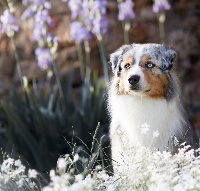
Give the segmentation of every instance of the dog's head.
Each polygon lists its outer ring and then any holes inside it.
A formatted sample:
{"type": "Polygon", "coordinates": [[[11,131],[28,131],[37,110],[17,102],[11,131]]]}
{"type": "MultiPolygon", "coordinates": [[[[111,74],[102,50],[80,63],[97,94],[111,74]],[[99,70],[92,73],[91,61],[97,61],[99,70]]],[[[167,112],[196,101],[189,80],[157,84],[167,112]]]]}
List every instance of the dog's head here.
{"type": "Polygon", "coordinates": [[[175,51],[164,46],[159,44],[134,44],[130,45],[125,45],[120,48],[111,55],[110,61],[112,65],[112,69],[114,74],[117,79],[118,84],[117,89],[118,87],[118,94],[139,95],[147,95],[153,98],[167,98],[171,96],[173,89],[173,81],[172,77],[174,72],[173,67],[176,60],[176,53],[175,51]]]}

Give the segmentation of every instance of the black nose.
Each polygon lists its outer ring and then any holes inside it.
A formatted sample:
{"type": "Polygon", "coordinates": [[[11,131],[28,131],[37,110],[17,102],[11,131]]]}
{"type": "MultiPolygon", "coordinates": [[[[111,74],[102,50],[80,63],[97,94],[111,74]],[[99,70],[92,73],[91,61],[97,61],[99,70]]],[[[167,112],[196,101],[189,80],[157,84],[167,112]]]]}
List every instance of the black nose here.
{"type": "Polygon", "coordinates": [[[134,86],[135,85],[139,82],[140,78],[140,76],[136,75],[132,75],[134,76],[131,76],[128,80],[130,84],[134,86]]]}

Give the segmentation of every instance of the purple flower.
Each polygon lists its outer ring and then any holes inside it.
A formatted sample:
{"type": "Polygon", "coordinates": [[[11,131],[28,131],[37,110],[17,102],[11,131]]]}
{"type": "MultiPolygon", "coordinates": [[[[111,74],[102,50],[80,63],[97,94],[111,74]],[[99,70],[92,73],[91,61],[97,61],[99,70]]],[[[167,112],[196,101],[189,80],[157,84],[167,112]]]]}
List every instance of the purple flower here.
{"type": "Polygon", "coordinates": [[[52,35],[54,34],[48,33],[47,36],[47,41],[53,44],[58,43],[60,42],[60,38],[56,36],[52,35]]]}
{"type": "Polygon", "coordinates": [[[91,39],[91,35],[89,31],[83,26],[83,23],[76,21],[75,21],[71,23],[70,26],[70,33],[71,39],[75,41],[75,42],[79,44],[83,42],[84,39],[89,40],[91,39]]]}
{"type": "Polygon", "coordinates": [[[68,5],[71,11],[71,15],[72,19],[74,19],[78,16],[80,11],[82,11],[82,2],[83,4],[82,0],[69,0],[68,5]]]}
{"type": "Polygon", "coordinates": [[[42,10],[37,12],[34,17],[36,23],[41,24],[48,23],[46,24],[52,25],[52,20],[50,16],[49,15],[48,11],[45,9],[42,10]]]}
{"type": "Polygon", "coordinates": [[[31,38],[32,40],[39,41],[43,39],[43,36],[46,31],[46,27],[44,23],[34,23],[33,32],[31,38]]]}
{"type": "Polygon", "coordinates": [[[101,15],[105,15],[106,13],[106,9],[107,1],[105,0],[96,0],[95,2],[94,0],[93,10],[97,11],[100,10],[101,14],[101,15]]]}
{"type": "Polygon", "coordinates": [[[32,2],[32,0],[22,0],[22,3],[24,6],[27,5],[27,4],[32,2]]]}
{"type": "Polygon", "coordinates": [[[50,50],[46,48],[42,48],[38,47],[35,51],[35,54],[37,58],[37,63],[38,67],[42,69],[43,70],[47,69],[47,68],[52,66],[52,58],[50,52],[50,50]]]}
{"type": "Polygon", "coordinates": [[[19,27],[16,22],[16,18],[11,14],[9,10],[5,10],[3,14],[0,18],[1,24],[2,22],[1,30],[4,34],[5,31],[5,33],[9,33],[15,31],[16,33],[19,29],[19,27]]]}
{"type": "Polygon", "coordinates": [[[37,8],[41,5],[45,7],[46,9],[50,9],[51,7],[51,3],[47,0],[22,0],[22,3],[24,6],[30,4],[35,5],[37,8]]]}
{"type": "Polygon", "coordinates": [[[103,18],[93,20],[93,24],[92,33],[96,35],[104,34],[108,33],[108,22],[106,18],[105,17],[101,17],[103,18]]]}
{"type": "Polygon", "coordinates": [[[45,0],[23,0],[23,2],[26,6],[26,4],[30,4],[28,8],[26,9],[21,18],[24,19],[29,19],[33,17],[34,20],[33,25],[33,33],[31,37],[32,40],[38,41],[43,40],[44,35],[47,33],[48,26],[52,26],[53,24],[53,22],[49,14],[48,10],[51,6],[51,4],[49,1],[45,0]]]}
{"type": "Polygon", "coordinates": [[[105,16],[104,16],[106,13],[106,9],[107,1],[105,0],[97,0],[93,2],[94,3],[90,5],[91,14],[93,19],[92,21],[92,25],[91,30],[94,35],[98,35],[105,34],[108,32],[108,22],[105,16]]]}
{"type": "Polygon", "coordinates": [[[133,10],[134,4],[132,1],[133,0],[125,0],[125,2],[122,2],[118,4],[119,13],[118,14],[118,20],[122,21],[126,20],[133,19],[135,18],[135,14],[133,10]]]}
{"type": "Polygon", "coordinates": [[[21,17],[22,20],[28,19],[32,17],[33,16],[35,12],[32,7],[28,7],[24,12],[21,17]]]}
{"type": "Polygon", "coordinates": [[[171,7],[171,6],[168,1],[169,0],[154,0],[154,3],[152,9],[154,13],[158,13],[165,10],[169,10],[171,7]]]}

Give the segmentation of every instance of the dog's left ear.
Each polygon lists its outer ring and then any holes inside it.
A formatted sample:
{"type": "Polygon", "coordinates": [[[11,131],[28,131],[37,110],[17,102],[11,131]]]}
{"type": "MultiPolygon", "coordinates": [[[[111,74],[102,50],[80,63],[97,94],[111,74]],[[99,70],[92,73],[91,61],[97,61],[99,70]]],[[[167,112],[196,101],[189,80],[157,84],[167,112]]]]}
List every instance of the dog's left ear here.
{"type": "Polygon", "coordinates": [[[173,67],[176,62],[177,54],[174,50],[170,49],[168,50],[167,51],[166,58],[166,62],[163,67],[163,70],[166,71],[170,71],[173,67]]]}
{"type": "Polygon", "coordinates": [[[118,49],[113,53],[110,55],[110,61],[112,68],[113,73],[115,73],[116,67],[117,69],[120,63],[121,57],[127,48],[128,50],[130,46],[131,45],[124,45],[118,49]]]}
{"type": "Polygon", "coordinates": [[[174,65],[176,61],[177,54],[174,50],[170,49],[169,51],[168,49],[169,57],[169,62],[174,65]]]}

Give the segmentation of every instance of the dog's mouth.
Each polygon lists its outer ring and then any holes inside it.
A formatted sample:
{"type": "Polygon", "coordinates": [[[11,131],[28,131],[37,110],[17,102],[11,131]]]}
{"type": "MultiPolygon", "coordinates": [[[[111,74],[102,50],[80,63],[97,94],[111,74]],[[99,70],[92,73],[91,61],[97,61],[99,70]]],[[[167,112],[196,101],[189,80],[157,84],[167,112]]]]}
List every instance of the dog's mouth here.
{"type": "Polygon", "coordinates": [[[142,92],[147,93],[151,91],[151,89],[148,89],[144,90],[139,86],[133,86],[135,87],[130,87],[130,91],[138,92],[142,92]]]}
{"type": "Polygon", "coordinates": [[[148,89],[143,92],[147,93],[151,91],[151,90],[152,89],[148,89]]]}
{"type": "Polygon", "coordinates": [[[141,87],[138,85],[133,85],[135,86],[130,86],[130,90],[133,91],[141,91],[141,87]]]}

